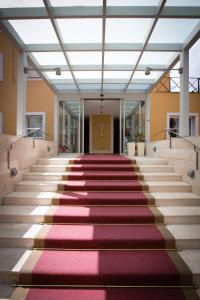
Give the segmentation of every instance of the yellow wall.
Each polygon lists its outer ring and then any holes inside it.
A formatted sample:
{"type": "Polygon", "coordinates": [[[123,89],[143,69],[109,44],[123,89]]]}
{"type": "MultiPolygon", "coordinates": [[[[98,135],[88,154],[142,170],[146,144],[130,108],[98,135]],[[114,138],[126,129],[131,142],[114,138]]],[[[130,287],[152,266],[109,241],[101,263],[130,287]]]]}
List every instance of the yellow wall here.
{"type": "Polygon", "coordinates": [[[40,80],[28,80],[27,83],[27,104],[26,111],[29,112],[45,112],[46,114],[46,118],[45,131],[50,135],[49,139],[53,141],[54,131],[54,94],[44,81],[40,80]]]}
{"type": "MultiPolygon", "coordinates": [[[[150,102],[151,100],[150,109],[150,131],[151,139],[152,141],[157,140],[165,139],[166,138],[166,134],[164,133],[159,135],[155,137],[154,136],[157,132],[162,130],[162,129],[167,127],[167,112],[179,112],[180,108],[179,104],[180,94],[178,93],[160,93],[156,92],[158,93],[151,93],[150,96],[150,102]]],[[[200,134],[200,94],[198,94],[190,93],[190,112],[193,113],[198,113],[199,115],[199,133],[197,134],[200,134]]]]}
{"type": "Polygon", "coordinates": [[[0,52],[3,52],[3,81],[0,81],[0,110],[3,114],[3,134],[16,135],[16,120],[17,98],[17,70],[18,50],[3,32],[0,32],[0,52]]]}

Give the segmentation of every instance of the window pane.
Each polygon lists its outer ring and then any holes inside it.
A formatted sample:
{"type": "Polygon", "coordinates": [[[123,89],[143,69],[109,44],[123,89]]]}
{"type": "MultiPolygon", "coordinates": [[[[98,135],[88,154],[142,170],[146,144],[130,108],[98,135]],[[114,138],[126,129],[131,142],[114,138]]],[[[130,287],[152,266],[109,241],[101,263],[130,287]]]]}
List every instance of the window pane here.
{"type": "Polygon", "coordinates": [[[133,65],[135,64],[137,59],[139,55],[139,52],[130,52],[116,51],[118,52],[112,51],[106,51],[105,54],[105,62],[104,60],[105,65],[125,65],[133,65]]]}
{"type": "Polygon", "coordinates": [[[57,7],[61,6],[65,7],[72,6],[102,6],[102,4],[103,0],[74,0],[76,1],[72,0],[50,0],[52,6],[57,6],[57,7]]]}
{"type": "Polygon", "coordinates": [[[146,19],[140,18],[142,19],[107,19],[106,22],[106,43],[140,43],[144,42],[151,24],[152,24],[152,19],[146,19]]]}
{"type": "Polygon", "coordinates": [[[77,79],[100,79],[101,77],[101,72],[99,71],[75,71],[74,74],[77,79]]]}
{"type": "Polygon", "coordinates": [[[79,85],[80,89],[87,90],[97,90],[101,89],[101,84],[81,84],[79,85]]]}
{"type": "Polygon", "coordinates": [[[57,22],[59,26],[61,34],[65,43],[101,43],[102,41],[102,20],[100,19],[58,19],[57,22]]]}
{"type": "Polygon", "coordinates": [[[102,54],[100,51],[94,52],[69,52],[67,53],[70,60],[70,63],[73,65],[101,65],[102,61],[102,54]]]}
{"type": "Polygon", "coordinates": [[[168,65],[171,61],[173,58],[175,54],[174,52],[144,52],[140,61],[140,65],[153,65],[151,64],[158,65],[168,65]]]}
{"type": "Polygon", "coordinates": [[[121,90],[120,89],[122,90],[123,88],[124,90],[126,85],[124,84],[105,84],[103,85],[104,89],[121,90]]]}
{"type": "Polygon", "coordinates": [[[48,43],[46,44],[54,43],[58,43],[58,41],[56,35],[54,31],[51,23],[50,20],[35,20],[32,19],[28,20],[9,20],[9,21],[24,43],[31,44],[43,44],[48,43]]]}
{"type": "Polygon", "coordinates": [[[149,43],[183,43],[185,40],[197,25],[200,24],[199,20],[191,19],[159,19],[150,39],[149,43]]]}
{"type": "Polygon", "coordinates": [[[131,71],[104,71],[104,79],[129,79],[131,75],[131,71]]]}
{"type": "Polygon", "coordinates": [[[44,7],[44,4],[42,0],[17,0],[19,1],[13,0],[1,0],[0,3],[0,8],[8,8],[25,7],[44,7]]]}
{"type": "Polygon", "coordinates": [[[167,0],[166,4],[164,5],[167,6],[190,6],[188,7],[195,6],[200,6],[200,1],[198,0],[167,0]]]}
{"type": "Polygon", "coordinates": [[[64,56],[62,52],[32,52],[32,54],[37,61],[39,65],[66,65],[66,61],[64,56]]]}
{"type": "Polygon", "coordinates": [[[145,90],[151,87],[149,86],[151,85],[145,84],[130,84],[128,88],[128,90],[145,90]]]}
{"type": "Polygon", "coordinates": [[[136,0],[107,0],[107,6],[157,6],[159,4],[159,0],[138,0],[140,1],[136,0]]]}

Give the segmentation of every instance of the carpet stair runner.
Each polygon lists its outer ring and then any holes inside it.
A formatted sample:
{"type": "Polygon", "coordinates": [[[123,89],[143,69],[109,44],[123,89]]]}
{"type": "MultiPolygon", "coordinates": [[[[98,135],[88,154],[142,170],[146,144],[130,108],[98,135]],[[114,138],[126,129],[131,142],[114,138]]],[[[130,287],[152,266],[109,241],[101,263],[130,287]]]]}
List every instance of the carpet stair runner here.
{"type": "Polygon", "coordinates": [[[82,175],[74,181],[72,168],[72,177],[68,176],[68,181],[59,185],[58,190],[62,192],[60,199],[55,199],[56,206],[52,206],[51,211],[45,218],[45,223],[35,238],[34,249],[20,271],[18,287],[12,296],[12,300],[53,300],[57,299],[62,300],[148,300],[195,300],[199,299],[192,286],[192,274],[178,254],[175,248],[175,241],[164,225],[162,216],[155,207],[153,198],[148,196],[148,187],[135,173],[134,168],[132,176],[128,167],[125,175],[125,168],[134,162],[122,156],[109,155],[97,156],[92,155],[68,161],[71,164],[83,166],[82,175]],[[94,175],[93,180],[87,178],[87,167],[92,164],[98,166],[99,174],[99,181],[94,175]],[[117,165],[124,166],[120,177],[121,168],[117,169],[117,165]],[[114,176],[118,176],[119,180],[113,180],[114,176]],[[117,173],[110,176],[111,171],[117,173]],[[133,178],[127,180],[129,175],[133,178]],[[114,165],[116,171],[112,170],[114,165]]]}

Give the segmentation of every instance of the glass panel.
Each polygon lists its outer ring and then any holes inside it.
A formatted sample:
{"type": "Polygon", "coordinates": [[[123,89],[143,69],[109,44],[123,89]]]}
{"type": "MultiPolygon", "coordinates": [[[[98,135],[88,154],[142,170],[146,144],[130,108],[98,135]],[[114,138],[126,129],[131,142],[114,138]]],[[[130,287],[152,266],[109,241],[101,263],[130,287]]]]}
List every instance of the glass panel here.
{"type": "Polygon", "coordinates": [[[102,61],[102,54],[100,51],[97,51],[93,52],[69,52],[67,53],[70,60],[70,63],[73,65],[101,65],[102,61]]]}
{"type": "Polygon", "coordinates": [[[147,65],[149,66],[153,64],[154,65],[164,65],[168,66],[172,60],[175,54],[174,52],[152,52],[154,51],[146,52],[148,51],[144,52],[142,56],[139,64],[142,65],[147,65]]]}
{"type": "Polygon", "coordinates": [[[144,42],[147,35],[149,29],[152,23],[152,19],[146,19],[142,18],[138,19],[125,19],[121,18],[123,19],[107,19],[106,22],[106,43],[140,43],[144,42]]]}
{"type": "Polygon", "coordinates": [[[183,43],[195,27],[199,24],[199,20],[191,19],[159,19],[150,39],[149,43],[183,43]]]}
{"type": "Polygon", "coordinates": [[[59,104],[59,153],[78,153],[79,151],[79,145],[80,129],[79,124],[80,126],[80,102],[78,101],[60,101],[59,104]]]}
{"type": "Polygon", "coordinates": [[[61,90],[76,90],[77,89],[75,84],[57,84],[55,85],[56,89],[61,90]]]}
{"type": "Polygon", "coordinates": [[[149,79],[153,79],[157,80],[162,74],[162,72],[156,71],[150,71],[152,72],[148,75],[145,75],[145,72],[143,71],[136,71],[134,74],[132,79],[143,79],[147,80],[149,79]]]}
{"type": "Polygon", "coordinates": [[[131,75],[131,71],[104,71],[104,79],[129,79],[131,75]]]}
{"type": "Polygon", "coordinates": [[[39,65],[56,65],[54,66],[62,65],[66,65],[66,61],[64,56],[62,52],[32,52],[33,57],[36,59],[39,65]]]}
{"type": "Polygon", "coordinates": [[[78,79],[101,79],[101,71],[75,71],[74,74],[77,80],[78,79]]]}
{"type": "MultiPolygon", "coordinates": [[[[137,144],[142,142],[143,144],[145,141],[145,102],[143,101],[139,102],[131,101],[124,101],[124,110],[125,120],[124,127],[125,125],[124,140],[124,154],[128,154],[133,156],[134,154],[129,153],[130,149],[129,146],[130,147],[128,143],[137,143],[137,144]]],[[[137,145],[136,150],[137,150],[137,155],[144,155],[144,153],[138,151],[139,147],[137,145]]]]}
{"type": "Polygon", "coordinates": [[[126,85],[124,84],[105,84],[103,85],[104,89],[110,89],[115,90],[124,89],[126,85]]]}
{"type": "Polygon", "coordinates": [[[196,6],[200,6],[200,1],[198,0],[167,0],[166,4],[164,5],[167,6],[190,6],[188,7],[196,6]]]}
{"type": "Polygon", "coordinates": [[[80,89],[88,90],[92,90],[90,89],[95,90],[97,89],[97,90],[101,89],[101,84],[81,84],[79,85],[80,89]]]}
{"type": "Polygon", "coordinates": [[[157,6],[159,4],[159,0],[138,0],[140,1],[136,0],[107,0],[107,6],[157,6]]]}
{"type": "Polygon", "coordinates": [[[58,41],[56,35],[54,31],[51,23],[50,20],[35,20],[32,19],[28,20],[9,20],[9,21],[17,33],[26,45],[27,44],[43,44],[58,43],[58,41]]]}
{"type": "Polygon", "coordinates": [[[45,75],[50,79],[59,79],[57,80],[62,79],[72,79],[72,77],[71,72],[67,71],[63,71],[62,70],[61,75],[56,75],[56,73],[54,72],[50,72],[51,71],[47,72],[44,72],[45,75]]]}
{"type": "Polygon", "coordinates": [[[101,43],[102,39],[102,20],[100,19],[58,19],[57,22],[60,29],[61,34],[65,43],[101,43]]]}
{"type": "Polygon", "coordinates": [[[44,137],[44,133],[42,132],[43,128],[43,124],[44,120],[43,119],[43,115],[26,115],[26,131],[28,135],[28,137],[33,137],[42,138],[44,137]],[[35,132],[29,133],[30,132],[34,130],[34,128],[40,128],[41,130],[41,131],[39,130],[35,132]]]}
{"type": "Polygon", "coordinates": [[[44,4],[42,0],[17,0],[19,1],[13,0],[1,0],[0,3],[0,8],[8,8],[25,7],[44,7],[44,4]]]}
{"type": "Polygon", "coordinates": [[[133,65],[135,64],[140,52],[135,52],[117,51],[106,51],[105,54],[105,62],[104,60],[105,65],[133,65]]]}
{"type": "Polygon", "coordinates": [[[146,84],[130,84],[128,88],[128,90],[141,90],[139,89],[143,90],[146,90],[150,88],[150,85],[146,84]]]}
{"type": "Polygon", "coordinates": [[[100,0],[74,0],[76,1],[72,0],[50,0],[52,6],[58,6],[56,7],[61,6],[65,7],[72,6],[102,6],[102,2],[104,1],[100,0]]]}

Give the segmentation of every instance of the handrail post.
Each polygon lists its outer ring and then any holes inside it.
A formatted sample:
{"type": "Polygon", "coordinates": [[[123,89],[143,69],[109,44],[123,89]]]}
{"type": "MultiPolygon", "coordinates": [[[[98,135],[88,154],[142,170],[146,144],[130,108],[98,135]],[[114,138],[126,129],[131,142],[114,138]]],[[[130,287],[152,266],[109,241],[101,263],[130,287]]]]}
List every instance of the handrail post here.
{"type": "Polygon", "coordinates": [[[7,166],[9,170],[10,168],[10,152],[12,149],[12,145],[11,145],[8,150],[7,153],[7,166]]]}
{"type": "Polygon", "coordinates": [[[170,149],[172,149],[172,141],[171,134],[169,132],[170,144],[170,149]]]}
{"type": "Polygon", "coordinates": [[[196,147],[194,144],[194,150],[196,153],[196,170],[200,169],[199,168],[199,153],[197,149],[196,151],[196,147]]]}

